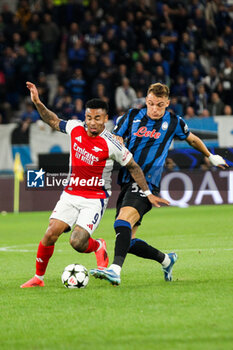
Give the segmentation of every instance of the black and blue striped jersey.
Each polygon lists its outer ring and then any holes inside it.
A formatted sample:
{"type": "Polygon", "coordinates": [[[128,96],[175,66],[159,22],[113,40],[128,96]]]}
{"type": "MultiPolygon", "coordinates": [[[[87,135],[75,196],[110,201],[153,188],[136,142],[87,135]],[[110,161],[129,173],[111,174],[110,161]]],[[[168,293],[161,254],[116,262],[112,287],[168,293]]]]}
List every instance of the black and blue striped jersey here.
{"type": "MultiPolygon", "coordinates": [[[[135,161],[139,164],[143,171],[149,186],[151,189],[155,187],[159,188],[164,165],[168,152],[170,146],[173,138],[178,137],[181,141],[187,138],[190,132],[188,127],[184,120],[179,116],[167,111],[161,119],[155,120],[152,119],[147,116],[147,108],[142,109],[131,109],[122,116],[118,118],[117,123],[113,131],[114,134],[124,138],[126,146],[133,155],[135,161]]],[[[128,183],[131,179],[130,175],[127,169],[125,167],[120,170],[118,181],[121,184],[128,183]]]]}

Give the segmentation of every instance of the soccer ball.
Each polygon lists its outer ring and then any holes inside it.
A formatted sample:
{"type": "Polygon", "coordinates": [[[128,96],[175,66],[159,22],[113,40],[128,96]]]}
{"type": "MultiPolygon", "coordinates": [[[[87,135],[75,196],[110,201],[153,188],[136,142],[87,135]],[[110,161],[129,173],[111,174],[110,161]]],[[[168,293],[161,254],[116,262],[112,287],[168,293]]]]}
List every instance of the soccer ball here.
{"type": "Polygon", "coordinates": [[[75,264],[71,264],[67,266],[66,266],[63,272],[61,277],[63,285],[67,288],[85,288],[87,285],[89,281],[89,276],[88,271],[83,265],[75,264]]]}

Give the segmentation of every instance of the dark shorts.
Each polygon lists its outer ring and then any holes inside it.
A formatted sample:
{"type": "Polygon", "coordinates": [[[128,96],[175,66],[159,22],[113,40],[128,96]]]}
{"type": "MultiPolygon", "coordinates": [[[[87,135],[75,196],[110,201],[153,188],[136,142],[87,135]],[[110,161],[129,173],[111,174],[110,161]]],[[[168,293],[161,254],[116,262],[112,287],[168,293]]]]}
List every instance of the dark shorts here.
{"type": "MultiPolygon", "coordinates": [[[[151,210],[152,206],[150,202],[138,185],[134,182],[130,182],[130,183],[125,184],[122,186],[120,194],[118,198],[116,208],[117,206],[116,217],[117,217],[122,207],[129,206],[135,208],[138,212],[140,216],[140,217],[139,221],[134,225],[140,225],[143,217],[147,212],[151,210]]],[[[154,195],[158,196],[159,190],[158,188],[154,188],[152,192],[154,195]]]]}

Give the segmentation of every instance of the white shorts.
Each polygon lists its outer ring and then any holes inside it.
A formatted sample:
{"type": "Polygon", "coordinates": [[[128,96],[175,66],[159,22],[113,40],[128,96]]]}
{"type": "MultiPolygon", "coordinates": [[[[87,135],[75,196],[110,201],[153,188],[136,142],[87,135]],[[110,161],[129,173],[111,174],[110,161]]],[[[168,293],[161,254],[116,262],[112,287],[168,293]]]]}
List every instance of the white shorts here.
{"type": "Polygon", "coordinates": [[[79,196],[73,195],[63,192],[52,213],[49,219],[57,219],[62,221],[68,224],[71,229],[73,225],[78,225],[87,230],[90,235],[93,233],[98,226],[101,219],[107,206],[108,202],[108,198],[104,199],[94,199],[86,198],[79,196]]]}

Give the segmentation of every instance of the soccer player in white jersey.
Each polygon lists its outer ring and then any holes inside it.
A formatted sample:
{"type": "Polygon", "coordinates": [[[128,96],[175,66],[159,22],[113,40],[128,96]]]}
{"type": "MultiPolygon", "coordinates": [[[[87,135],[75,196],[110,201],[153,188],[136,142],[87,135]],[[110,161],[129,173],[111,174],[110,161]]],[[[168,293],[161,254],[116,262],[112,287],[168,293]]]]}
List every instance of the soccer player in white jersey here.
{"type": "Polygon", "coordinates": [[[70,165],[71,173],[69,181],[63,192],[50,217],[48,229],[39,244],[36,260],[36,273],[34,277],[22,285],[21,288],[44,286],[44,277],[49,260],[53,254],[55,243],[62,233],[68,231],[74,226],[70,239],[71,246],[77,251],[81,253],[86,253],[95,252],[97,261],[98,268],[106,268],[108,264],[108,259],[105,240],[101,239],[94,240],[91,236],[97,227],[104,213],[111,191],[110,177],[114,159],[122,166],[126,166],[132,176],[153,205],[160,207],[159,203],[170,204],[166,200],[153,195],[150,191],[145,178],[141,169],[135,162],[131,153],[112,136],[112,134],[105,129],[105,124],[108,119],[108,105],[103,101],[99,99],[94,99],[87,102],[85,114],[85,123],[75,120],[65,121],[60,119],[41,102],[38,93],[36,86],[30,82],[26,82],[27,87],[30,91],[31,99],[38,111],[43,121],[49,125],[55,130],[67,133],[70,137],[70,165]]]}

